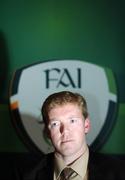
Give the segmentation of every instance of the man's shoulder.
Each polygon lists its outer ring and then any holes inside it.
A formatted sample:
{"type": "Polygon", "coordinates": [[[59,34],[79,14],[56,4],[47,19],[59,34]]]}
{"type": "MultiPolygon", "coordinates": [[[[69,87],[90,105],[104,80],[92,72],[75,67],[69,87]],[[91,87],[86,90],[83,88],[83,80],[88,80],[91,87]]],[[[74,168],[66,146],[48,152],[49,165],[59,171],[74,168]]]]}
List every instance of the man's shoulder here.
{"type": "Polygon", "coordinates": [[[90,151],[89,164],[89,168],[92,175],[94,174],[98,174],[99,177],[103,179],[103,178],[107,178],[107,180],[109,179],[113,180],[118,178],[120,180],[125,180],[125,170],[124,172],[125,164],[125,158],[124,160],[120,157],[116,155],[100,153],[97,153],[90,151]]]}
{"type": "Polygon", "coordinates": [[[120,164],[124,164],[125,162],[125,155],[123,155],[124,157],[123,159],[121,154],[121,156],[119,155],[113,154],[109,154],[98,152],[94,152],[90,150],[90,161],[92,161],[94,163],[99,163],[101,166],[101,164],[105,164],[106,163],[107,165],[107,161],[110,165],[111,164],[117,165],[117,163],[120,164]]]}
{"type": "Polygon", "coordinates": [[[47,179],[50,173],[51,174],[53,170],[53,157],[54,157],[53,153],[48,153],[50,154],[44,154],[41,156],[37,156],[35,163],[32,161],[32,157],[27,164],[29,166],[24,165],[24,166],[19,165],[18,168],[16,165],[15,170],[15,174],[16,178],[14,179],[25,180],[33,180],[37,178],[35,177],[43,177],[47,179]]]}

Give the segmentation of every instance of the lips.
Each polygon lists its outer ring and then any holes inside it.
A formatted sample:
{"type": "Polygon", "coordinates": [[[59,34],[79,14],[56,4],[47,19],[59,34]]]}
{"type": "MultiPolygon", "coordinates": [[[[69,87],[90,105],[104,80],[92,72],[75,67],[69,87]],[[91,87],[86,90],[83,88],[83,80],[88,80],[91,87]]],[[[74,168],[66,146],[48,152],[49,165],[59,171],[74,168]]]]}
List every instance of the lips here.
{"type": "Polygon", "coordinates": [[[68,143],[74,141],[72,140],[63,140],[61,143],[63,144],[68,143]]]}

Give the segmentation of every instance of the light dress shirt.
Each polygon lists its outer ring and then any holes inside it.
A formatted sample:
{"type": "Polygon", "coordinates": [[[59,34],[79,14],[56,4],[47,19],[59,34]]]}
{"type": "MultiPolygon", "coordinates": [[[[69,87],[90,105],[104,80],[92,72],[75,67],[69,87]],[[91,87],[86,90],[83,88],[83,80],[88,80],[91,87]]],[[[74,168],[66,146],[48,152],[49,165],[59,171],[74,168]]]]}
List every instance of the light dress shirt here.
{"type": "Polygon", "coordinates": [[[85,152],[75,161],[69,166],[66,166],[63,160],[56,155],[56,152],[54,158],[55,158],[54,161],[54,180],[60,180],[60,175],[62,171],[65,167],[69,167],[73,169],[76,172],[68,179],[75,180],[88,180],[88,175],[87,168],[88,164],[89,152],[88,147],[87,147],[85,152]]]}

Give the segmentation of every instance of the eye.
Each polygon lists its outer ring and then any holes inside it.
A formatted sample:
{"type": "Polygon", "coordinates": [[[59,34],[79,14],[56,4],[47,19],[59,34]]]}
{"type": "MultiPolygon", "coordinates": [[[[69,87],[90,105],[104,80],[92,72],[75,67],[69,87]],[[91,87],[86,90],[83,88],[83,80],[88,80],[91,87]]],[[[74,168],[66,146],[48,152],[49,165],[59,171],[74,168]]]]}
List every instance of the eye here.
{"type": "Polygon", "coordinates": [[[49,129],[52,129],[57,127],[61,124],[60,123],[59,121],[52,121],[49,125],[49,129]]]}
{"type": "Polygon", "coordinates": [[[77,122],[77,119],[73,118],[71,120],[70,118],[70,123],[72,123],[72,124],[77,122]]]}

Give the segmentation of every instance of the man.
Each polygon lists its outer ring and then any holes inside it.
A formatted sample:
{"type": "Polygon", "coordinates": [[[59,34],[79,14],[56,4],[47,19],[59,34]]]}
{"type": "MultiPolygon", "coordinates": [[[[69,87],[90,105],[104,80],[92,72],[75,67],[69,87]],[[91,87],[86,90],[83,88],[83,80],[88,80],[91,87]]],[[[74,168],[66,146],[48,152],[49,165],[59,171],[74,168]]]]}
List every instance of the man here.
{"type": "Polygon", "coordinates": [[[88,115],[86,103],[82,96],[68,92],[62,92],[51,95],[45,102],[44,102],[42,110],[43,118],[47,128],[48,136],[51,140],[54,147],[55,147],[54,160],[55,167],[54,168],[54,180],[58,179],[61,174],[62,170],[67,166],[72,167],[77,173],[78,171],[77,176],[82,179],[87,176],[87,170],[88,154],[89,154],[87,145],[85,135],[89,131],[90,127],[90,123],[88,115]]]}
{"type": "Polygon", "coordinates": [[[43,104],[42,109],[42,114],[46,132],[52,143],[55,149],[54,153],[47,154],[35,168],[26,174],[20,179],[29,180],[60,180],[68,178],[68,179],[77,180],[121,180],[125,179],[124,171],[123,162],[113,159],[104,155],[93,153],[88,146],[86,140],[86,135],[90,129],[90,122],[88,113],[87,106],[85,99],[79,94],[67,91],[63,91],[61,92],[55,93],[51,95],[47,98],[43,104]],[[67,175],[66,173],[67,169],[71,172],[67,175]]]}

